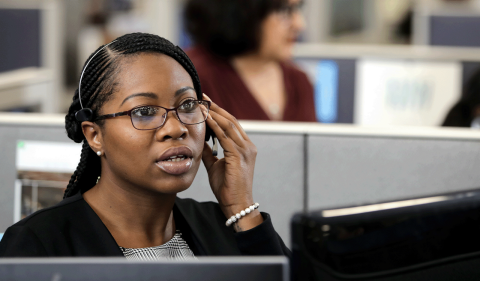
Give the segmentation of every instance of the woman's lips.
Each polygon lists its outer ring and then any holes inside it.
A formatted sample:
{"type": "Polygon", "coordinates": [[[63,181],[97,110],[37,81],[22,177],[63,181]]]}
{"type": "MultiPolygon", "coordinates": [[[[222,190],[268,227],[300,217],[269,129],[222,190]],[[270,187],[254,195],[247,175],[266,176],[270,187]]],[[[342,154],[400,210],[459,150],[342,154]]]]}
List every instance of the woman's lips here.
{"type": "Polygon", "coordinates": [[[192,166],[192,162],[193,164],[192,158],[189,157],[185,157],[185,159],[178,161],[160,161],[156,162],[157,166],[164,171],[169,174],[175,175],[179,175],[188,172],[192,166]]]}
{"type": "Polygon", "coordinates": [[[192,166],[193,162],[193,153],[191,149],[187,146],[181,146],[177,147],[171,147],[163,152],[161,156],[157,158],[155,164],[164,171],[169,174],[175,175],[179,175],[188,172],[192,166]]]}

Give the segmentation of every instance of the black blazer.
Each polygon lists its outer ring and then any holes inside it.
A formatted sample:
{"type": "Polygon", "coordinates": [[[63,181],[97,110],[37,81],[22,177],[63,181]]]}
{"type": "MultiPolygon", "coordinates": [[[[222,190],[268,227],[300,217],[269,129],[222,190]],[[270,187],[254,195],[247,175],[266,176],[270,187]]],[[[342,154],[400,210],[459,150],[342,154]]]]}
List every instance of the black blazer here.
{"type": "MultiPolygon", "coordinates": [[[[46,257],[75,256],[124,256],[113,237],[98,216],[83,198],[79,192],[78,194],[64,200],[55,206],[41,210],[25,218],[7,229],[0,243],[0,257],[46,257]]],[[[182,236],[196,256],[266,255],[290,255],[290,252],[274,229],[269,214],[262,213],[264,220],[262,224],[250,230],[238,233],[234,233],[233,229],[225,226],[225,217],[217,203],[209,202],[200,203],[190,199],[183,199],[177,198],[173,210],[176,227],[182,232],[182,236]]]]}

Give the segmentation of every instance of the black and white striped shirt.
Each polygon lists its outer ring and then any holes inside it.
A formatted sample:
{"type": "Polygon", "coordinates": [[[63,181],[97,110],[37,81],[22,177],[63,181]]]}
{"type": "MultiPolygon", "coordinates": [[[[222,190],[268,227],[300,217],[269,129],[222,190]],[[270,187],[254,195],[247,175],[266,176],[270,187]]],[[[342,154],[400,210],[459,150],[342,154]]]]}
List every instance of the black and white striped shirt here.
{"type": "Polygon", "coordinates": [[[182,260],[196,258],[186,242],[182,237],[181,231],[176,230],[175,234],[171,240],[162,245],[158,246],[143,248],[128,248],[120,247],[125,257],[130,260],[137,260],[148,261],[161,259],[165,258],[175,260],[182,260]]]}

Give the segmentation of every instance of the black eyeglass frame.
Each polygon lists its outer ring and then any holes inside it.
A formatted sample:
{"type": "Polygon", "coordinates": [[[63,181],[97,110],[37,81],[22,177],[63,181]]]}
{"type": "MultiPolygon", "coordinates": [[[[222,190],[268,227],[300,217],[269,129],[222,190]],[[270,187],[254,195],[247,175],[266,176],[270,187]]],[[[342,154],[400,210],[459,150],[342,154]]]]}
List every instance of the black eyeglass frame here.
{"type": "Polygon", "coordinates": [[[98,116],[94,121],[109,119],[117,117],[129,115],[130,119],[133,127],[138,130],[152,130],[157,129],[161,127],[165,124],[169,112],[173,110],[178,121],[185,125],[194,125],[202,123],[208,118],[208,114],[210,109],[211,103],[210,101],[202,100],[197,100],[189,99],[178,106],[174,108],[169,109],[161,106],[153,105],[143,105],[137,106],[127,111],[120,112],[98,116]],[[135,127],[132,117],[131,112],[135,110],[144,107],[148,107],[162,108],[166,111],[164,120],[163,120],[162,124],[157,127],[149,129],[139,129],[135,127]],[[177,109],[181,106],[187,102],[191,102],[192,100],[201,104],[207,105],[207,113],[203,121],[191,124],[184,123],[179,117],[177,109]]]}
{"type": "Polygon", "coordinates": [[[303,8],[304,4],[304,0],[302,0],[294,4],[287,4],[282,7],[281,6],[280,12],[282,12],[286,14],[286,15],[290,17],[291,16],[298,11],[299,11],[303,8]]]}

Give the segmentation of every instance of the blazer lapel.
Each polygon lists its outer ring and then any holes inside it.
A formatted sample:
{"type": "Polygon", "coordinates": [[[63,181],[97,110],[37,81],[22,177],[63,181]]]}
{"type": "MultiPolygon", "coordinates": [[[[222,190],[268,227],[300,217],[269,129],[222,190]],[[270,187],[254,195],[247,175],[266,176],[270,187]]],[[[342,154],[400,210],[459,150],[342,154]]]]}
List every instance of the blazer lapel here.
{"type": "Polygon", "coordinates": [[[79,212],[79,216],[76,216],[75,223],[72,223],[73,230],[71,234],[74,245],[74,251],[80,256],[123,256],[123,254],[110,232],[98,216],[83,198],[79,192],[75,197],[79,196],[83,203],[82,206],[83,210],[79,212]]]}
{"type": "Polygon", "coordinates": [[[224,216],[218,206],[212,203],[199,203],[190,199],[183,199],[177,198],[175,203],[174,212],[175,222],[183,234],[185,231],[185,238],[195,255],[222,256],[237,255],[241,255],[235,239],[233,229],[225,227],[224,216]]]}

